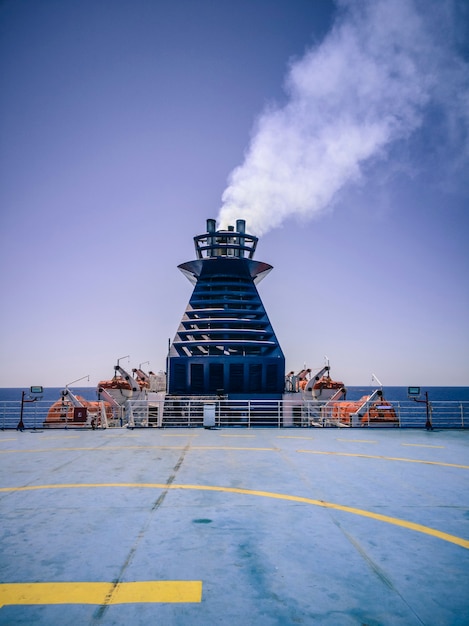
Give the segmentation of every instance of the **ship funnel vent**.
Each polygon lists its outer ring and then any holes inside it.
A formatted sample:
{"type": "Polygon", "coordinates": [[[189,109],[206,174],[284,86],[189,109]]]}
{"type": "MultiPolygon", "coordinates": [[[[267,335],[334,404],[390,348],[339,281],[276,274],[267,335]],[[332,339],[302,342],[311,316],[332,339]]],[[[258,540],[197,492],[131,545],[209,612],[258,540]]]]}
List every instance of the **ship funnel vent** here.
{"type": "Polygon", "coordinates": [[[252,235],[246,234],[246,221],[241,219],[236,221],[236,228],[230,224],[226,230],[216,230],[216,220],[212,219],[207,219],[207,233],[194,237],[194,241],[197,258],[202,259],[207,258],[222,257],[245,258],[252,259],[256,249],[258,238],[252,235]]]}
{"type": "Polygon", "coordinates": [[[236,221],[236,230],[240,233],[245,233],[245,227],[246,225],[245,220],[240,219],[236,221]]]}

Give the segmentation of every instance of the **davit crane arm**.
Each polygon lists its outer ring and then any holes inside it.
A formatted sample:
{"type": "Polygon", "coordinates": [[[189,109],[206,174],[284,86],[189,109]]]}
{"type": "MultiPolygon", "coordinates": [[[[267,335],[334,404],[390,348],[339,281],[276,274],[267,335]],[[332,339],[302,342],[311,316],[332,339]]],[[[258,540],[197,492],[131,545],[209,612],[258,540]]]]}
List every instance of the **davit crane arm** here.
{"type": "Polygon", "coordinates": [[[82,408],[85,406],[81,400],[67,387],[66,388],[62,390],[61,394],[62,398],[62,403],[66,402],[67,401],[71,403],[73,407],[78,407],[82,408]]]}
{"type": "Polygon", "coordinates": [[[329,375],[330,367],[329,365],[325,365],[322,369],[318,371],[315,375],[311,377],[307,385],[306,390],[308,391],[312,389],[315,383],[316,383],[325,375],[329,375]]]}
{"type": "Polygon", "coordinates": [[[120,374],[125,381],[130,385],[133,392],[137,392],[140,391],[140,388],[137,381],[125,370],[118,364],[118,365],[114,366],[114,368],[115,372],[120,374]]]}

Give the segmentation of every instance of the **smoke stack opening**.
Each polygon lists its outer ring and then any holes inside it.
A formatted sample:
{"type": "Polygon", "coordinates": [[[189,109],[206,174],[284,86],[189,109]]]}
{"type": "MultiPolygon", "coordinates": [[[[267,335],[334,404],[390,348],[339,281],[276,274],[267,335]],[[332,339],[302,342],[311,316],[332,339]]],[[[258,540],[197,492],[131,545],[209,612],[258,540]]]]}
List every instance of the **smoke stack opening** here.
{"type": "Polygon", "coordinates": [[[206,219],[207,233],[194,237],[194,243],[197,256],[198,259],[222,257],[237,258],[253,258],[257,247],[258,238],[250,234],[246,233],[246,221],[243,219],[236,220],[236,229],[232,224],[223,229],[216,230],[216,219],[206,219]]]}
{"type": "Polygon", "coordinates": [[[246,223],[244,219],[238,219],[236,222],[236,229],[240,234],[244,234],[245,233],[245,229],[246,223]]]}

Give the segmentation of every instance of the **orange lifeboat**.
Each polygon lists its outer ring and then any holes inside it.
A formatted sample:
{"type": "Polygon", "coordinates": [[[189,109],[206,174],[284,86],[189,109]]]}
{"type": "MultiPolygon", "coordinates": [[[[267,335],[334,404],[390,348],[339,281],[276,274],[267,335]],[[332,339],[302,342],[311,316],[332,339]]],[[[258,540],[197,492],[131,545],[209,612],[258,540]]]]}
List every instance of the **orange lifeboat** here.
{"type": "Polygon", "coordinates": [[[70,401],[63,399],[56,401],[50,408],[43,424],[44,428],[60,428],[65,426],[78,427],[83,427],[87,426],[98,427],[102,426],[104,421],[102,418],[102,404],[104,404],[106,416],[107,419],[112,419],[113,415],[113,411],[111,405],[107,402],[88,401],[80,396],[75,396],[82,406],[76,406],[70,401]]]}
{"type": "Polygon", "coordinates": [[[358,410],[365,400],[364,399],[359,401],[345,401],[337,402],[333,403],[331,414],[331,418],[333,421],[347,426],[351,425],[351,415],[358,410]]]}
{"type": "Polygon", "coordinates": [[[323,391],[334,391],[339,390],[344,388],[344,383],[340,381],[336,381],[332,380],[330,376],[324,375],[318,380],[314,383],[312,388],[316,397],[320,397],[323,391]]]}
{"type": "Polygon", "coordinates": [[[380,424],[387,425],[391,423],[398,425],[398,419],[393,405],[386,401],[382,400],[372,404],[366,414],[361,419],[362,426],[366,426],[369,423],[376,425],[380,424]]]}
{"type": "Polygon", "coordinates": [[[129,381],[125,380],[122,376],[115,376],[110,380],[103,380],[98,383],[98,388],[120,390],[132,391],[132,386],[129,381]]]}

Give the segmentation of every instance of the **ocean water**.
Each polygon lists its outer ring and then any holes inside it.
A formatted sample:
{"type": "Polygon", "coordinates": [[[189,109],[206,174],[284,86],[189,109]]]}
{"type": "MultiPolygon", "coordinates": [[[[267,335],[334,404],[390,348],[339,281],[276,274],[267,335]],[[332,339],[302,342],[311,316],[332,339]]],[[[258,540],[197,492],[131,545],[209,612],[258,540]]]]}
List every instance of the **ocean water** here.
{"type": "MultiPolygon", "coordinates": [[[[449,401],[462,402],[469,402],[469,387],[441,387],[431,386],[427,387],[421,386],[421,398],[425,397],[425,392],[428,392],[428,400],[436,402],[445,402],[449,401]]],[[[408,391],[408,387],[398,386],[383,387],[383,394],[386,399],[392,401],[397,401],[401,402],[409,400],[408,391]]],[[[364,395],[369,395],[377,387],[365,387],[351,386],[347,388],[347,399],[353,400],[357,400],[364,395]]]]}
{"type": "MultiPolygon", "coordinates": [[[[469,402],[469,387],[421,387],[421,399],[427,391],[430,402],[446,402],[450,401],[459,402],[469,402]]],[[[25,399],[30,398],[29,388],[0,388],[0,402],[21,401],[22,395],[22,390],[26,392],[25,399]]],[[[391,386],[387,387],[383,387],[384,398],[391,401],[396,401],[403,402],[409,399],[407,394],[408,388],[401,386],[391,386]]],[[[349,386],[347,389],[347,399],[352,400],[358,400],[364,395],[368,395],[376,388],[368,386],[349,386]]],[[[73,387],[71,389],[75,395],[79,395],[90,401],[98,400],[96,387],[73,387]]],[[[42,396],[42,400],[53,402],[60,399],[61,395],[62,387],[45,387],[42,396]]]]}
{"type": "MultiPolygon", "coordinates": [[[[13,402],[17,401],[21,402],[22,396],[22,392],[25,391],[25,400],[35,396],[30,394],[30,389],[26,387],[24,388],[0,388],[0,402],[13,402]]],[[[46,402],[53,402],[60,399],[63,387],[44,387],[40,399],[46,402]]],[[[76,395],[80,395],[87,400],[92,401],[97,400],[97,392],[95,387],[74,387],[70,390],[76,395]]]]}

